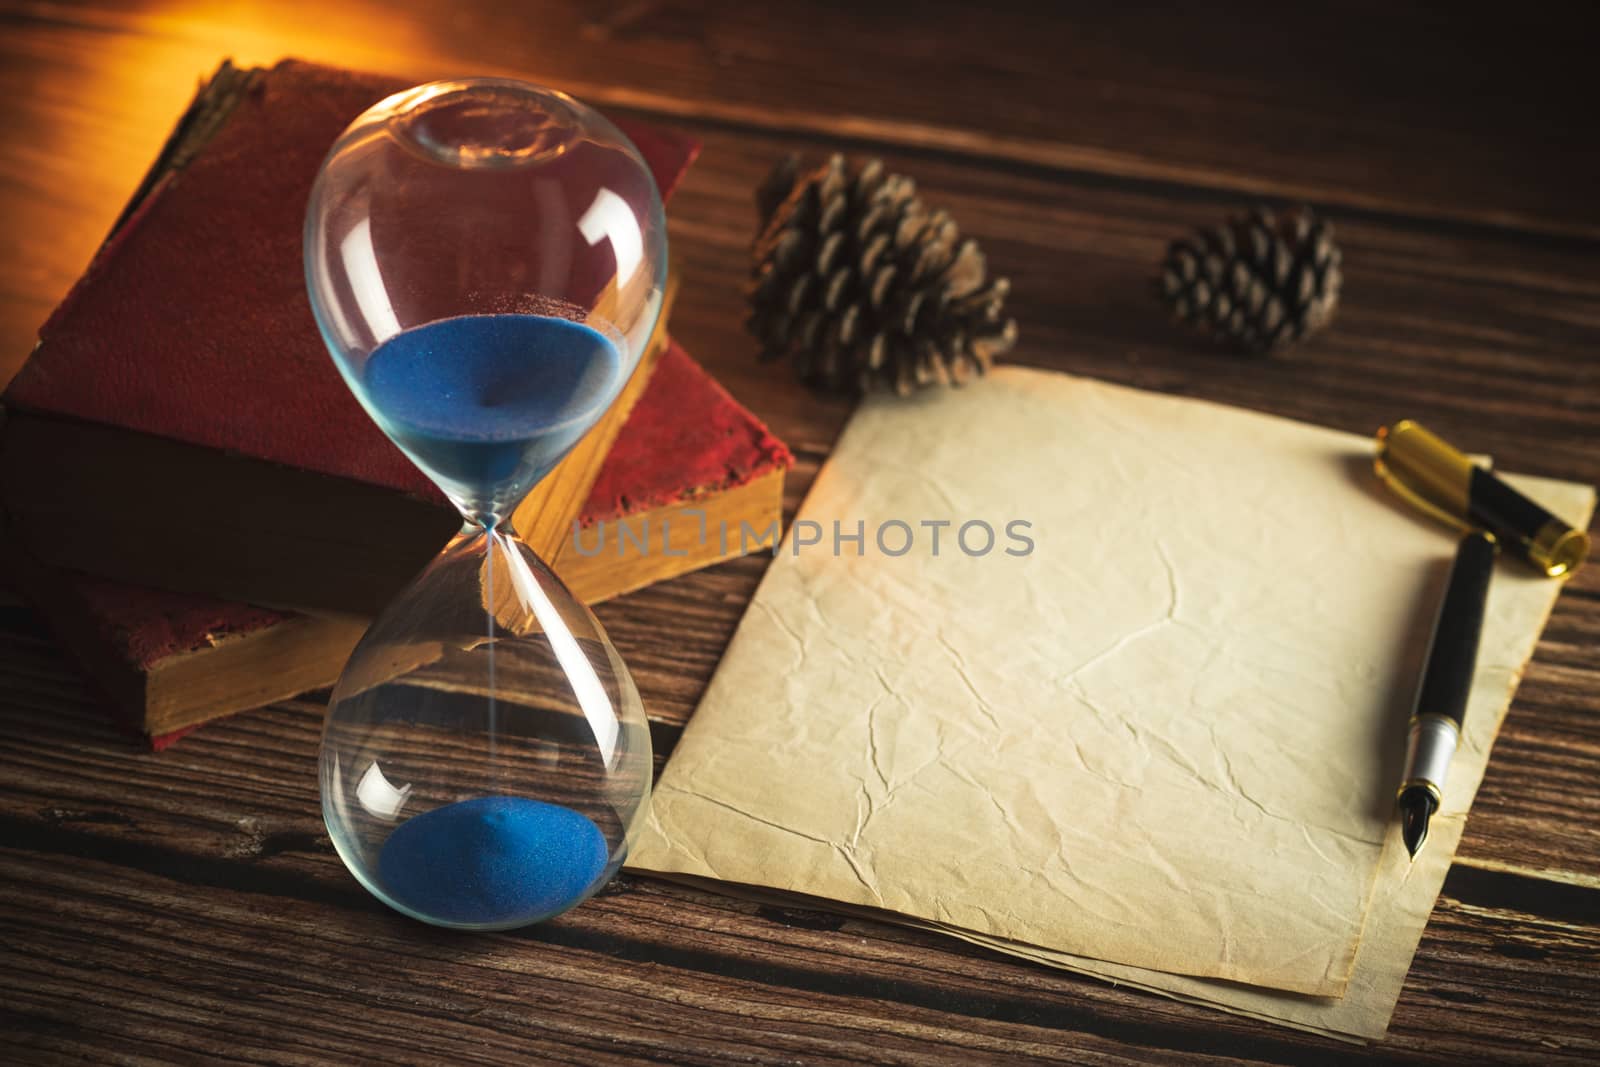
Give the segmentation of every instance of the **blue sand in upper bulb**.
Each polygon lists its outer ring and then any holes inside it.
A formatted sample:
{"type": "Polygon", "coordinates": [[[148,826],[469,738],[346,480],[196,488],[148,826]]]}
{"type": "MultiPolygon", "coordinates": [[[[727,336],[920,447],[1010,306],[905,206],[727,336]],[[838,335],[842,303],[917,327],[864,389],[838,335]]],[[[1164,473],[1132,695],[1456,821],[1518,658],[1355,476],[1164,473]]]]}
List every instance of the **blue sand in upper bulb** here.
{"type": "Polygon", "coordinates": [[[565,319],[533,314],[461,315],[405,330],[379,345],[367,359],[361,381],[364,397],[396,439],[430,474],[452,483],[444,488],[469,496],[488,496],[511,487],[524,490],[550,469],[589,428],[616,392],[624,361],[615,343],[594,328],[565,319]]]}
{"type": "Polygon", "coordinates": [[[562,806],[512,796],[489,796],[447,805],[412,818],[395,829],[382,848],[378,865],[382,884],[395,901],[419,915],[442,922],[466,925],[491,925],[535,921],[563,911],[581,900],[608,866],[609,850],[600,828],[584,814],[562,806]]]}

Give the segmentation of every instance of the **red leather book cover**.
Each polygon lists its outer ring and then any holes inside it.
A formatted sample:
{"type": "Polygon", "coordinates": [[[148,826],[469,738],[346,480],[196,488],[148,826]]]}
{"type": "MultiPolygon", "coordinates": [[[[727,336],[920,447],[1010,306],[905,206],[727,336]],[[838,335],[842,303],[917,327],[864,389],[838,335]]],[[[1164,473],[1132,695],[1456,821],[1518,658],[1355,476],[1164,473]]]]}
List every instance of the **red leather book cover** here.
{"type": "Polygon", "coordinates": [[[677,504],[742,485],[777,469],[787,470],[794,460],[787,447],[698,364],[674,341],[663,355],[645,391],[613,445],[582,510],[580,522],[586,526],[662,506],[677,504]]]}
{"type": "MultiPolygon", "coordinates": [[[[3,395],[7,407],[97,422],[441,500],[439,492],[377,429],[342,382],[317,334],[304,286],[301,253],[302,216],[316,172],[332,143],[356,114],[409,83],[291,60],[248,74],[247,88],[200,153],[161,179],[99,253],[86,274],[40,331],[41,344],[3,395]]],[[[694,140],[621,118],[616,124],[636,143],[666,198],[699,151],[694,140]]]]}

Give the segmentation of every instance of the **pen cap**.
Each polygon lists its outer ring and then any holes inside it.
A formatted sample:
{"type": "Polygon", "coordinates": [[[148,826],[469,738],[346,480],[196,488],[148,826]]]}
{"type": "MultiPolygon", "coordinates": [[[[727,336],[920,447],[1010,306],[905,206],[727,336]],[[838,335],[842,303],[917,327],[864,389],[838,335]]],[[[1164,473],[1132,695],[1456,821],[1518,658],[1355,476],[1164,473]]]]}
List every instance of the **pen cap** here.
{"type": "Polygon", "coordinates": [[[1469,457],[1411,420],[1404,420],[1391,426],[1380,428],[1376,434],[1377,451],[1374,463],[1378,475],[1399,495],[1420,509],[1449,524],[1469,531],[1469,490],[1473,465],[1469,457]]]}
{"type": "Polygon", "coordinates": [[[1480,527],[1490,533],[1508,552],[1518,556],[1552,578],[1573,573],[1586,557],[1589,546],[1589,535],[1568,525],[1485,468],[1476,465],[1469,457],[1410,419],[1378,430],[1375,470],[1394,492],[1429,514],[1465,531],[1480,527]]]}

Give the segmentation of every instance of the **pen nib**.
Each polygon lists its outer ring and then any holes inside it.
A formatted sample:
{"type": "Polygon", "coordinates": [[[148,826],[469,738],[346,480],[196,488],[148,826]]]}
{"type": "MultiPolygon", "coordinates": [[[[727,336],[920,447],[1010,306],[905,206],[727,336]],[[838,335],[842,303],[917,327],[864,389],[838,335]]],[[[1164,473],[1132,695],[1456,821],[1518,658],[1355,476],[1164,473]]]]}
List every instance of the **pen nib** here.
{"type": "Polygon", "coordinates": [[[1436,805],[1432,797],[1424,788],[1412,787],[1403,791],[1398,800],[1401,819],[1402,838],[1408,850],[1410,857],[1414,859],[1427,836],[1429,821],[1436,805]]]}

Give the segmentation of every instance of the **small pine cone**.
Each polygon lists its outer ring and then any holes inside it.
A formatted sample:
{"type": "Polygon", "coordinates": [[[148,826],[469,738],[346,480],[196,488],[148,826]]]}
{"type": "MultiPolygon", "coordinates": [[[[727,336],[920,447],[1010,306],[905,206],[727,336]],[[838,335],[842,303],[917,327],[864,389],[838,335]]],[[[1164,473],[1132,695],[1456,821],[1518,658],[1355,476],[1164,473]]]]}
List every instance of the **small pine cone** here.
{"type": "Polygon", "coordinates": [[[805,174],[793,155],[777,165],[755,194],[762,225],[754,246],[748,327],[763,345],[763,359],[790,358],[802,380],[825,389],[850,393],[891,389],[902,395],[927,384],[958,384],[985,370],[1016,341],[1016,322],[1001,315],[1010,284],[1006,279],[988,279],[986,261],[974,240],[961,238],[955,222],[942,210],[928,210],[917,197],[912,179],[887,173],[880,160],[869,160],[852,175],[838,154],[823,167],[805,174]]]}
{"type": "Polygon", "coordinates": [[[1316,217],[1309,207],[1300,207],[1276,219],[1268,210],[1257,208],[1247,216],[1172,242],[1155,285],[1156,293],[1166,301],[1177,320],[1205,336],[1253,355],[1280,350],[1321,330],[1333,320],[1342,284],[1340,251],[1333,240],[1332,225],[1316,217]]]}

